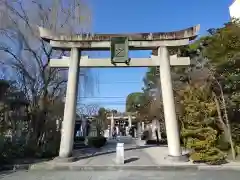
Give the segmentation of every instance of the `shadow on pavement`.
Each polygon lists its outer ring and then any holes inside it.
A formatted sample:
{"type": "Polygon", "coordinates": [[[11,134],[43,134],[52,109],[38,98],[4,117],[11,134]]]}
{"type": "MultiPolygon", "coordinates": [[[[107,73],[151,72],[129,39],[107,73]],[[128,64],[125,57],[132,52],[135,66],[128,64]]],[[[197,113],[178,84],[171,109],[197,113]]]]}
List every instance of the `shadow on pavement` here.
{"type": "MultiPolygon", "coordinates": [[[[75,158],[74,157],[75,161],[77,161],[83,159],[85,159],[98,156],[110,154],[116,153],[116,149],[114,148],[112,149],[103,151],[103,149],[93,149],[85,150],[85,152],[77,152],[74,154],[75,158]],[[85,154],[86,156],[83,155],[85,154]]],[[[126,152],[127,151],[143,149],[154,147],[159,147],[159,145],[146,145],[142,146],[126,148],[124,151],[126,152]]],[[[163,145],[160,147],[164,147],[167,145],[163,145]]],[[[105,147],[104,149],[106,149],[105,147]]]]}
{"type": "Polygon", "coordinates": [[[0,171],[0,179],[4,176],[11,174],[17,171],[11,170],[7,170],[5,171],[0,171]]]}
{"type": "Polygon", "coordinates": [[[140,159],[137,157],[133,157],[126,159],[125,161],[124,159],[124,164],[130,163],[136,161],[140,159]]]}

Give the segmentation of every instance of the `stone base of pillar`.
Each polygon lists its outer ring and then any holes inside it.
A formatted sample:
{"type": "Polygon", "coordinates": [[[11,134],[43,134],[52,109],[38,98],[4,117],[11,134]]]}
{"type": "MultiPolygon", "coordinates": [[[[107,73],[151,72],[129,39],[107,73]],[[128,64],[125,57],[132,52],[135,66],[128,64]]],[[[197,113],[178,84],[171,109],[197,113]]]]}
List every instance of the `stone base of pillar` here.
{"type": "Polygon", "coordinates": [[[75,157],[59,157],[59,156],[55,158],[54,157],[53,161],[58,162],[73,162],[77,160],[77,158],[75,157]]]}
{"type": "Polygon", "coordinates": [[[180,156],[173,156],[169,155],[166,157],[165,158],[165,159],[170,161],[173,162],[188,162],[189,160],[189,154],[184,154],[180,156]]]}
{"type": "Polygon", "coordinates": [[[145,140],[137,139],[136,142],[136,147],[139,147],[137,148],[142,147],[146,146],[146,141],[145,140]]]}

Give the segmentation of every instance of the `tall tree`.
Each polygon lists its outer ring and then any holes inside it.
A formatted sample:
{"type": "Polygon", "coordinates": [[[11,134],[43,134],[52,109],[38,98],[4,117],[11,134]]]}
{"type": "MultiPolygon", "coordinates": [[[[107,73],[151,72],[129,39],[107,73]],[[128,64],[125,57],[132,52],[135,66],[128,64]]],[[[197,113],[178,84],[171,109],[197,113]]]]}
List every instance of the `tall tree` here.
{"type": "Polygon", "coordinates": [[[143,99],[144,101],[143,96],[145,95],[141,92],[136,92],[132,93],[127,96],[126,103],[126,111],[129,112],[136,112],[140,107],[140,106],[142,107],[144,102],[143,99]]]}
{"type": "Polygon", "coordinates": [[[224,93],[227,98],[233,100],[229,103],[237,105],[234,109],[235,110],[239,109],[240,87],[240,31],[239,20],[235,20],[235,21],[227,23],[222,28],[214,29],[210,29],[208,38],[205,39],[204,44],[203,53],[208,59],[211,66],[210,67],[216,80],[218,80],[222,87],[224,93]]]}
{"type": "MultiPolygon", "coordinates": [[[[65,1],[61,0],[47,1],[34,1],[24,0],[20,1],[6,0],[1,0],[0,5],[1,12],[0,19],[1,41],[0,40],[1,65],[7,68],[9,76],[7,78],[15,81],[18,89],[24,92],[25,95],[30,103],[31,116],[30,120],[31,128],[31,132],[35,132],[36,138],[39,139],[44,136],[44,130],[46,118],[47,117],[49,101],[52,101],[56,98],[64,96],[66,87],[66,71],[57,68],[52,69],[48,66],[51,58],[54,57],[60,57],[68,52],[65,52],[54,50],[38,36],[38,26],[42,26],[58,33],[66,33],[70,34],[75,33],[80,33],[84,31],[89,31],[89,29],[84,27],[88,26],[85,20],[90,19],[87,5],[83,0],[75,0],[65,1]]],[[[86,70],[82,70],[82,74],[87,76],[90,73],[86,70]]]]}
{"type": "Polygon", "coordinates": [[[239,128],[239,122],[238,118],[240,114],[239,112],[240,102],[240,50],[240,21],[236,19],[232,21],[227,23],[223,27],[208,30],[209,36],[204,39],[202,50],[203,55],[207,58],[209,62],[208,67],[211,72],[211,79],[213,82],[213,89],[216,103],[218,108],[219,120],[223,127],[224,133],[226,140],[230,143],[232,151],[233,159],[235,159],[235,147],[234,142],[235,140],[235,144],[239,144],[239,133],[234,132],[234,139],[233,141],[232,134],[232,128],[231,126],[239,128]]]}

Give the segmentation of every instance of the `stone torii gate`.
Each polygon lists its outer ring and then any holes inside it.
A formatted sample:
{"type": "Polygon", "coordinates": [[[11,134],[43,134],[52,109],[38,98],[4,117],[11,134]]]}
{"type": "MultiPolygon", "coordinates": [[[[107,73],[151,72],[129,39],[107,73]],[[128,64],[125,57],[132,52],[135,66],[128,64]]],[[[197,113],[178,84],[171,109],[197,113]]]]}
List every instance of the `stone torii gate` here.
{"type": "Polygon", "coordinates": [[[128,122],[128,127],[129,129],[132,125],[132,120],[136,119],[137,118],[129,113],[128,116],[114,116],[114,113],[111,113],[111,116],[107,117],[107,119],[111,121],[110,124],[110,137],[112,137],[113,127],[114,129],[115,120],[123,119],[126,120],[127,118],[128,122]]]}
{"type": "Polygon", "coordinates": [[[71,50],[71,57],[62,57],[62,59],[52,59],[50,62],[50,67],[64,68],[69,67],[67,88],[64,113],[64,117],[62,127],[61,141],[59,153],[59,158],[68,158],[72,156],[73,142],[76,108],[79,67],[143,67],[160,66],[160,73],[161,87],[163,100],[165,121],[167,134],[169,157],[175,160],[180,160],[184,159],[182,153],[180,142],[180,137],[178,123],[175,110],[174,96],[173,95],[171,74],[170,69],[170,65],[175,66],[189,65],[190,61],[189,57],[169,56],[168,47],[176,47],[188,45],[190,41],[195,39],[201,26],[197,25],[183,30],[172,32],[145,33],[131,34],[89,34],[73,35],[55,34],[41,27],[39,29],[40,37],[44,40],[50,43],[51,46],[56,49],[60,49],[71,50]],[[81,51],[85,50],[97,51],[106,50],[112,50],[112,57],[104,59],[91,59],[86,56],[81,56],[81,51]],[[157,50],[157,56],[152,56],[149,58],[128,58],[128,50],[157,50]]]}

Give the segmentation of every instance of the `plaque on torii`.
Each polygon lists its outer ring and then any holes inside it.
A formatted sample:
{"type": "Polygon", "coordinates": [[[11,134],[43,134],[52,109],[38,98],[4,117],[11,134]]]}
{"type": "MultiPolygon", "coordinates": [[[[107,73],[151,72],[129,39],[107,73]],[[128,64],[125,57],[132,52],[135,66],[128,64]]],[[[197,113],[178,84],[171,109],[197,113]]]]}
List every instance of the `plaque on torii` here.
{"type": "Polygon", "coordinates": [[[128,37],[112,37],[111,40],[111,44],[110,48],[111,54],[111,60],[112,64],[116,65],[118,63],[127,63],[125,64],[129,65],[130,59],[128,56],[129,48],[128,41],[128,37]]]}

